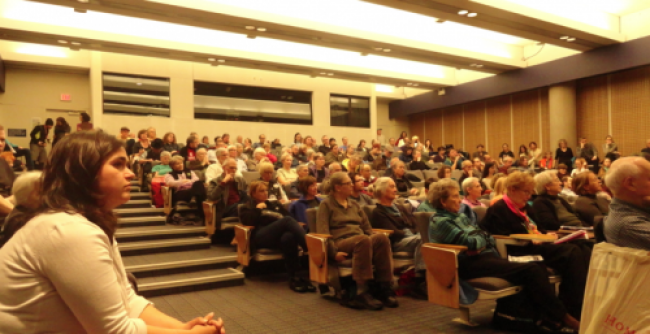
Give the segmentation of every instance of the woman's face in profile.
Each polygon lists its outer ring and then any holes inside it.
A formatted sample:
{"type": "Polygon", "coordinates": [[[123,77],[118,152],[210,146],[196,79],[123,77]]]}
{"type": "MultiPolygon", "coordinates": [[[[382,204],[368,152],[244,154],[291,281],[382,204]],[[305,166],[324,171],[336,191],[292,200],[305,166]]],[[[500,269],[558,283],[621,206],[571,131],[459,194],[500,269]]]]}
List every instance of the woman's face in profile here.
{"type": "Polygon", "coordinates": [[[131,181],[134,177],[133,172],[127,168],[127,157],[125,149],[122,148],[108,158],[100,170],[97,184],[98,190],[103,196],[99,201],[99,206],[106,211],[112,210],[129,201],[131,188],[131,181]]]}

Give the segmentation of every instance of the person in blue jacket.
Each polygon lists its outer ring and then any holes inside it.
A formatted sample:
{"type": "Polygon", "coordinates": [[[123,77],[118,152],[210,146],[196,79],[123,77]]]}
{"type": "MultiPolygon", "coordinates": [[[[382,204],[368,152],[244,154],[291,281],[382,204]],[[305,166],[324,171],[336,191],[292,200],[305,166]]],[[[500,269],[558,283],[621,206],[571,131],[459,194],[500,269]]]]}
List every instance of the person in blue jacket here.
{"type": "Polygon", "coordinates": [[[291,204],[289,210],[290,215],[297,221],[306,224],[302,226],[308,231],[309,229],[307,223],[306,209],[317,208],[322,200],[318,195],[318,188],[316,180],[313,176],[306,176],[298,180],[298,189],[302,194],[302,196],[291,204]]]}

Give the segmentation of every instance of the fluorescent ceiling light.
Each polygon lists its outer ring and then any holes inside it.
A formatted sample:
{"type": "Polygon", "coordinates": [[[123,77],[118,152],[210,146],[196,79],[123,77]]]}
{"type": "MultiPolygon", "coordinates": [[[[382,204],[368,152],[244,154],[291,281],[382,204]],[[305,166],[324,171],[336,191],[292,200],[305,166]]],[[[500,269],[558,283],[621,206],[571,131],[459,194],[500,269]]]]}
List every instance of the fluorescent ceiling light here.
{"type": "MultiPolygon", "coordinates": [[[[616,8],[620,11],[624,7],[631,6],[633,1],[607,0],[546,0],[542,1],[520,0],[504,0],[513,3],[533,9],[555,15],[603,29],[614,31],[619,31],[618,18],[608,13],[606,9],[612,10],[616,8]],[[622,2],[628,2],[627,6],[622,2]]],[[[490,4],[490,0],[472,0],[481,3],[490,4]]],[[[639,0],[634,1],[640,2],[639,0]]]]}
{"type": "Polygon", "coordinates": [[[394,87],[392,86],[387,85],[375,84],[375,91],[379,92],[392,93],[394,92],[394,87]]]}
{"type": "Polygon", "coordinates": [[[289,22],[293,25],[319,29],[319,24],[325,24],[404,39],[436,45],[440,45],[507,58],[512,58],[506,44],[523,46],[534,43],[534,41],[461,24],[450,22],[439,24],[431,17],[356,0],[190,0],[151,0],[149,1],[234,15],[241,14],[241,9],[264,14],[274,14],[288,19],[277,23],[289,22]]]}
{"type": "MultiPolygon", "coordinates": [[[[434,78],[445,78],[445,68],[441,66],[406,60],[373,55],[362,57],[356,52],[335,49],[277,40],[259,37],[255,39],[247,39],[241,34],[225,32],[122,16],[95,12],[89,12],[85,15],[76,15],[69,8],[32,2],[13,0],[5,0],[6,9],[3,14],[4,18],[30,22],[81,29],[89,31],[97,31],[164,41],[170,41],[214,48],[220,48],[243,52],[244,58],[248,52],[252,53],[319,62],[334,65],[350,66],[365,69],[388,71],[403,74],[434,78]]],[[[123,41],[128,43],[128,38],[123,41]]]]}
{"type": "Polygon", "coordinates": [[[17,47],[16,52],[20,54],[25,54],[30,55],[50,57],[61,58],[67,58],[67,54],[66,54],[65,50],[59,47],[48,46],[29,44],[22,44],[18,49],[17,47]]]}

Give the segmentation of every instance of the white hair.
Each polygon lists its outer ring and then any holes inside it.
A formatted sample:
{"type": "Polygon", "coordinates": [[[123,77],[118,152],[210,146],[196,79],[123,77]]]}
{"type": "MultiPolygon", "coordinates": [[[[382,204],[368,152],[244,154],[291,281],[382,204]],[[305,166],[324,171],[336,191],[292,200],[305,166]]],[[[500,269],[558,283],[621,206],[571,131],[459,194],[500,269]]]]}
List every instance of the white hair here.
{"type": "Polygon", "coordinates": [[[304,169],[308,169],[308,166],[306,165],[299,165],[296,169],[296,171],[297,173],[303,170],[304,169]]]}
{"type": "Polygon", "coordinates": [[[165,157],[170,157],[171,159],[171,155],[172,156],[170,152],[166,151],[163,151],[160,156],[162,157],[160,158],[165,157]]]}
{"type": "Polygon", "coordinates": [[[373,195],[376,199],[380,199],[384,194],[386,190],[387,190],[392,179],[388,177],[382,177],[378,179],[377,179],[375,183],[373,185],[373,195]]]}
{"type": "Polygon", "coordinates": [[[200,148],[196,150],[196,152],[197,154],[201,152],[203,152],[207,153],[207,150],[204,148],[200,148]]]}
{"type": "Polygon", "coordinates": [[[218,158],[220,156],[222,152],[228,153],[226,148],[222,147],[220,147],[215,150],[215,154],[218,158]]]}
{"type": "Polygon", "coordinates": [[[254,150],[254,154],[253,154],[254,156],[258,154],[262,154],[266,156],[267,153],[263,148],[259,147],[258,148],[254,150]]]}
{"type": "Polygon", "coordinates": [[[549,170],[538,174],[534,176],[535,184],[535,190],[538,195],[541,195],[546,193],[546,187],[549,183],[553,182],[557,174],[557,171],[553,170],[549,170]]]}
{"type": "Polygon", "coordinates": [[[222,164],[222,167],[224,167],[228,165],[228,164],[232,162],[233,163],[236,165],[237,165],[237,161],[233,158],[229,157],[227,158],[226,158],[222,164]]]}
{"type": "Polygon", "coordinates": [[[17,205],[25,205],[29,204],[31,195],[34,191],[38,191],[40,187],[41,183],[42,172],[38,171],[34,171],[21,174],[14,182],[12,189],[12,193],[14,196],[17,205]]]}
{"type": "Polygon", "coordinates": [[[227,149],[228,151],[233,150],[237,150],[237,147],[235,145],[231,145],[227,147],[227,149]]]}
{"type": "Polygon", "coordinates": [[[474,182],[478,182],[479,180],[478,178],[474,177],[468,177],[463,180],[461,188],[462,186],[463,191],[466,191],[466,189],[473,185],[474,182]]]}
{"type": "Polygon", "coordinates": [[[644,160],[644,158],[638,157],[625,157],[616,160],[611,166],[605,177],[605,183],[615,196],[620,190],[626,177],[637,178],[643,173],[640,167],[636,162],[644,160]]]}

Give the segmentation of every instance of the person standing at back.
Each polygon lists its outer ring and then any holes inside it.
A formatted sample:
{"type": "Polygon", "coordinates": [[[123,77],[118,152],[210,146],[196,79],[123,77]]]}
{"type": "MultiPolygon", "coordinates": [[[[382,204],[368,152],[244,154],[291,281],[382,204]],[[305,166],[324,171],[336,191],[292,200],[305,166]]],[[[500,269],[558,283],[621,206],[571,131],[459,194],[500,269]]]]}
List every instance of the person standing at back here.
{"type": "Polygon", "coordinates": [[[77,131],[86,131],[91,130],[93,129],[93,125],[94,124],[90,123],[91,118],[90,117],[87,113],[84,112],[80,114],[80,122],[77,126],[77,131]]]}
{"type": "Polygon", "coordinates": [[[48,118],[44,125],[38,125],[34,127],[30,134],[31,139],[30,142],[30,147],[31,155],[34,160],[37,169],[42,169],[47,159],[47,153],[45,147],[50,141],[48,137],[50,129],[52,129],[53,125],[53,120],[50,118],[48,118]]]}

